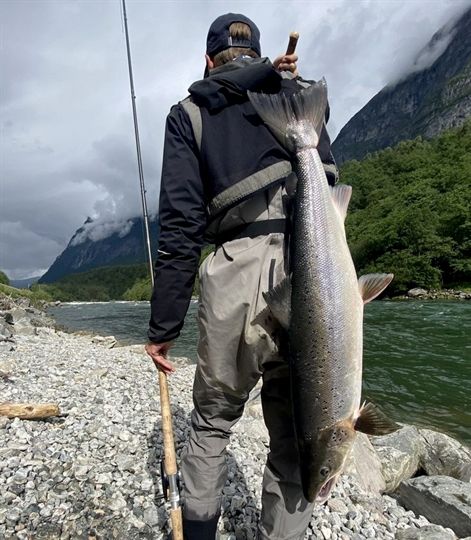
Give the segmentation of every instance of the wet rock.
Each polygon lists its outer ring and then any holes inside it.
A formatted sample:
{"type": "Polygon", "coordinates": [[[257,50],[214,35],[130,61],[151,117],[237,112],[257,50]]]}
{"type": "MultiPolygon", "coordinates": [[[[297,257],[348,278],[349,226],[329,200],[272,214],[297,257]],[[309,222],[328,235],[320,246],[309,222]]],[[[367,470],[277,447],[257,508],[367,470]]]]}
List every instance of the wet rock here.
{"type": "Polygon", "coordinates": [[[414,298],[426,297],[428,293],[428,291],[424,289],[420,288],[412,288],[414,289],[410,289],[407,294],[409,297],[414,298]]]}
{"type": "Polygon", "coordinates": [[[471,453],[469,449],[456,440],[450,437],[445,434],[426,429],[419,429],[419,432],[424,441],[424,452],[421,459],[421,466],[428,476],[441,475],[446,475],[466,482],[470,482],[471,470],[471,453]]]}
{"type": "Polygon", "coordinates": [[[401,484],[398,491],[398,501],[406,508],[426,517],[433,523],[450,528],[460,537],[471,535],[471,484],[446,476],[434,476],[430,477],[419,477],[411,479],[401,484]]]}
{"type": "Polygon", "coordinates": [[[394,540],[455,540],[456,536],[454,533],[438,525],[428,525],[420,528],[412,527],[397,532],[394,540]]]}
{"type": "Polygon", "coordinates": [[[420,466],[421,457],[424,453],[424,443],[417,428],[413,426],[404,426],[399,430],[389,435],[378,437],[372,437],[371,441],[378,455],[381,462],[382,474],[385,481],[385,492],[392,492],[398,487],[401,482],[410,478],[416,473],[420,466]]]}
{"type": "Polygon", "coordinates": [[[366,492],[378,495],[386,490],[386,485],[382,471],[382,463],[367,435],[358,432],[346,467],[346,471],[356,476],[358,482],[366,492]]]}

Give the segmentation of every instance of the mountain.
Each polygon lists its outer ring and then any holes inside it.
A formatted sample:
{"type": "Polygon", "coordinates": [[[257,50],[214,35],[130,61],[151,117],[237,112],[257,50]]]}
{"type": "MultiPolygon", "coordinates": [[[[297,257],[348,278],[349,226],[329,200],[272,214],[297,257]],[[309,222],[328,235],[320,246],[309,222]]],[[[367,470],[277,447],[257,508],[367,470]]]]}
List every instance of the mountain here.
{"type": "Polygon", "coordinates": [[[393,86],[389,85],[384,88],[365,105],[342,129],[331,147],[338,164],[353,159],[360,159],[369,153],[392,146],[398,142],[421,136],[430,139],[446,129],[461,125],[471,113],[471,7],[453,24],[446,25],[434,35],[429,43],[417,56],[413,72],[393,86]],[[438,56],[429,67],[420,70],[420,66],[438,54],[438,56]]]}
{"type": "Polygon", "coordinates": [[[20,289],[24,288],[28,288],[39,280],[41,276],[33,276],[33,277],[22,279],[14,280],[16,279],[11,279],[9,284],[13,287],[20,289]]]}
{"type": "MultiPolygon", "coordinates": [[[[93,239],[93,222],[89,217],[83,225],[74,234],[65,250],[60,254],[45,274],[40,278],[39,283],[50,283],[55,282],[70,274],[82,272],[101,267],[142,263],[147,261],[147,251],[144,239],[144,227],[142,218],[135,218],[128,221],[121,231],[117,231],[103,239],[93,239]]],[[[158,225],[156,221],[150,221],[151,250],[155,254],[158,236],[158,225]]]]}

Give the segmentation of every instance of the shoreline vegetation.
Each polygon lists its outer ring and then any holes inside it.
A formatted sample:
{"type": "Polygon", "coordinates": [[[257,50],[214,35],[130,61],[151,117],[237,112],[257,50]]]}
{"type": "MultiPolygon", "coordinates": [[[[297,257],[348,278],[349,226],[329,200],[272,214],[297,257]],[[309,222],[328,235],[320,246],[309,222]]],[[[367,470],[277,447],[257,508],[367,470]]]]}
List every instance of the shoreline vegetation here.
{"type": "MultiPolygon", "coordinates": [[[[59,408],[61,416],[37,421],[0,416],[0,498],[0,537],[27,540],[31,538],[115,538],[119,540],[164,539],[169,525],[167,509],[161,498],[160,463],[162,452],[161,420],[156,372],[141,346],[119,346],[115,338],[63,332],[55,328],[55,322],[25,297],[14,299],[0,294],[0,387],[2,399],[10,403],[51,403],[59,408]]],[[[358,436],[346,470],[326,505],[315,507],[306,537],[324,540],[363,540],[369,538],[407,540],[433,539],[452,540],[471,535],[471,450],[453,438],[432,430],[404,424],[398,432],[382,437],[358,436]]],[[[219,528],[222,540],[255,539],[257,522],[260,512],[260,488],[268,444],[259,395],[261,389],[256,387],[231,438],[228,457],[228,480],[224,488],[219,528]]],[[[191,390],[195,367],[180,359],[173,358],[180,368],[169,379],[177,455],[181,454],[188,432],[192,405],[191,390]]]]}

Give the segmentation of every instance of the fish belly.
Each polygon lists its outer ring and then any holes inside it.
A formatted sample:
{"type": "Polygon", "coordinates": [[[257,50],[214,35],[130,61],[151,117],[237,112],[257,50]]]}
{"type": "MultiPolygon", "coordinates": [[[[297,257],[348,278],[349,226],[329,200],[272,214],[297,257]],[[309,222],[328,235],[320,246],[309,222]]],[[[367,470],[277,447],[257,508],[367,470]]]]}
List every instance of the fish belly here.
{"type": "Polygon", "coordinates": [[[292,373],[293,399],[296,427],[299,435],[310,438],[319,430],[356,415],[360,402],[362,362],[362,326],[363,304],[359,291],[356,273],[346,241],[343,221],[334,205],[321,162],[316,150],[309,149],[299,159],[297,196],[294,229],[294,250],[292,280],[292,315],[290,329],[290,350],[292,373]]]}

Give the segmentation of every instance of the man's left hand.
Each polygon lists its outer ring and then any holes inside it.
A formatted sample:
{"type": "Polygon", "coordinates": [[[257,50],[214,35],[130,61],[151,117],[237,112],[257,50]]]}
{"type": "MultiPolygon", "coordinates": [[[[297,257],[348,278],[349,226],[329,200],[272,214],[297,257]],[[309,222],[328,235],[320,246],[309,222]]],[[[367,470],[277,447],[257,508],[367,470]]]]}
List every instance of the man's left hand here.
{"type": "Polygon", "coordinates": [[[297,67],[297,63],[298,57],[295,53],[287,55],[287,54],[278,56],[273,62],[273,66],[279,71],[288,71],[292,72],[294,76],[298,75],[297,67]]]}

